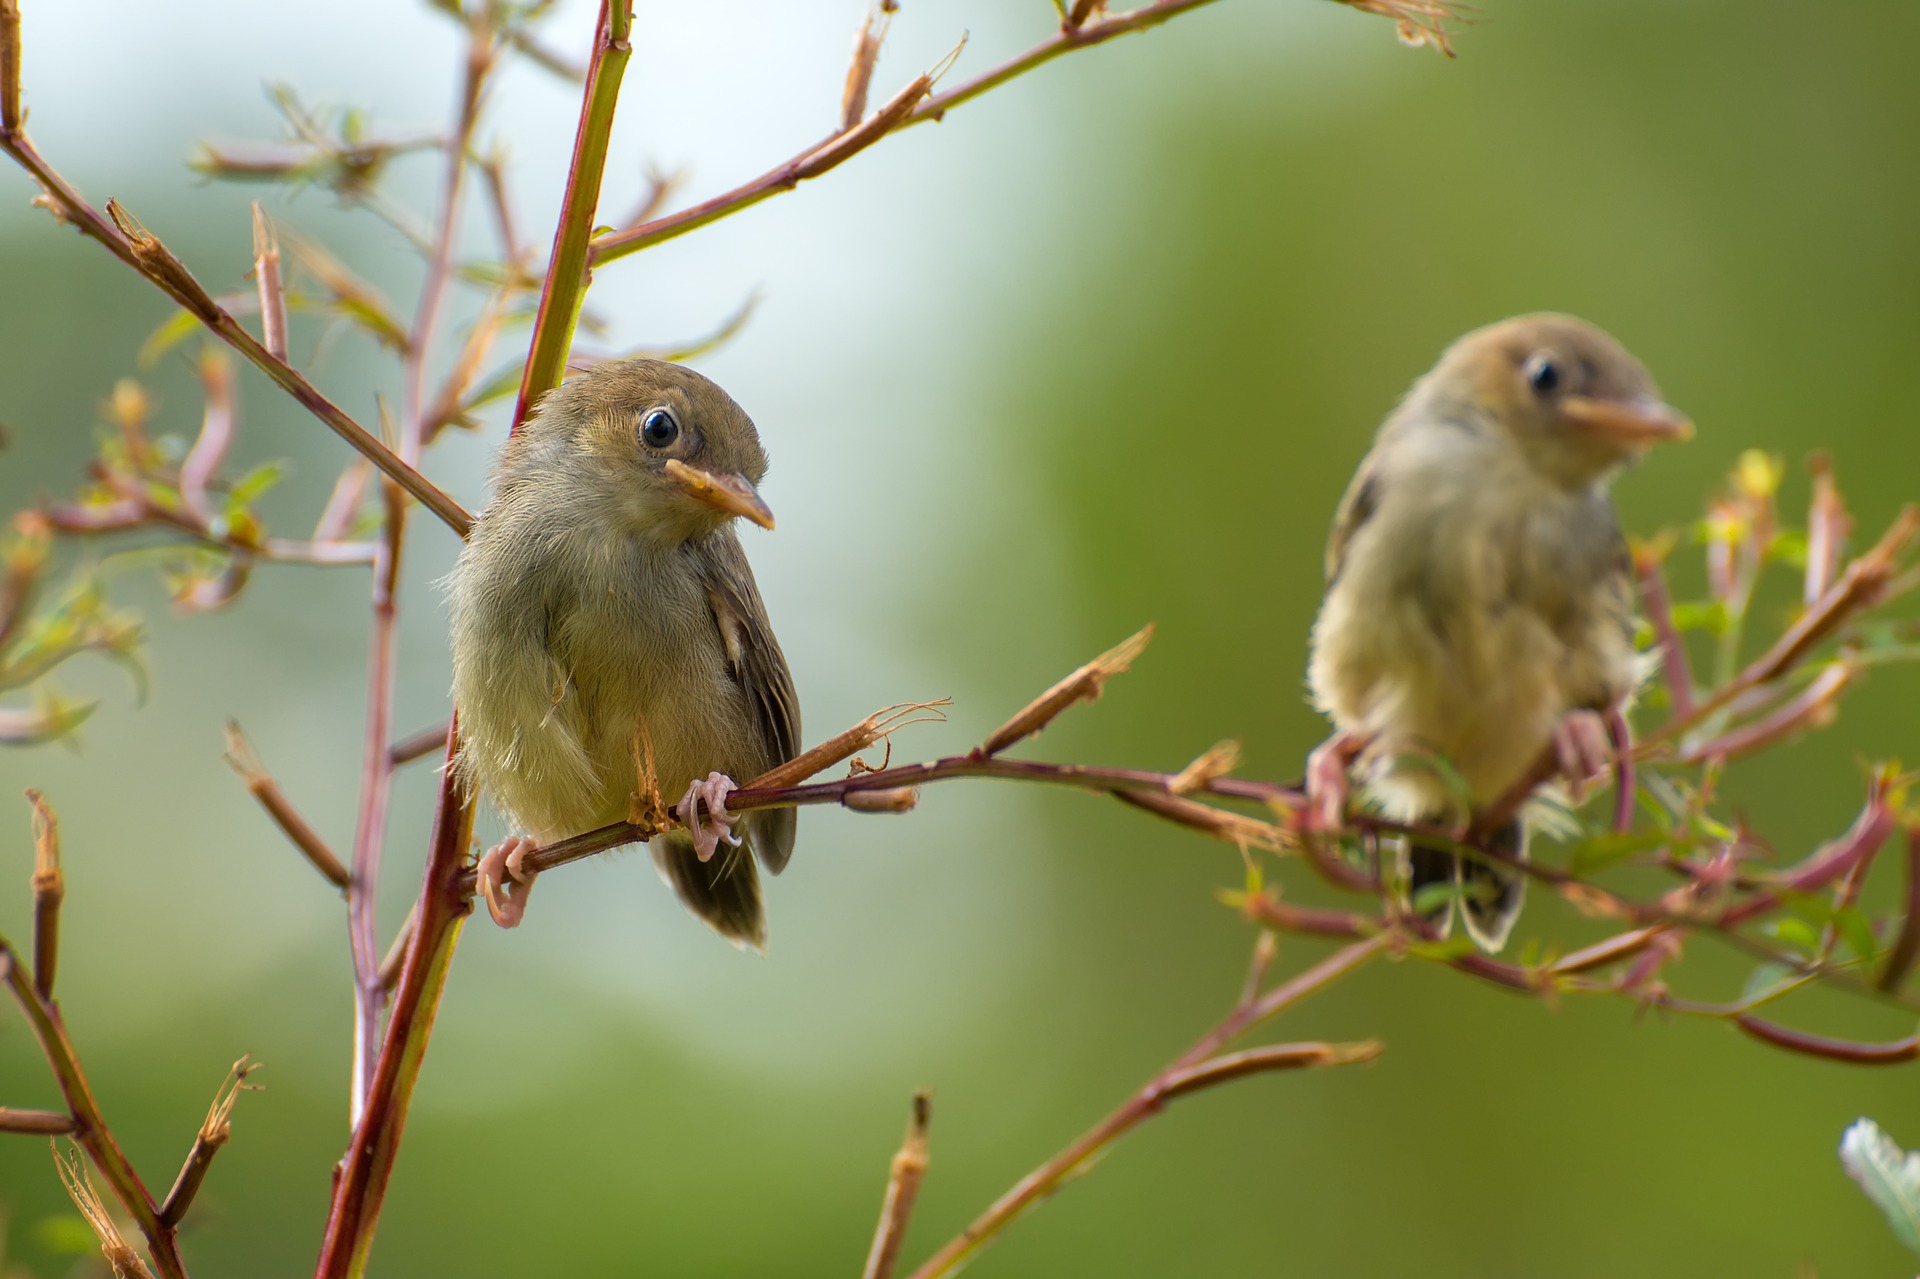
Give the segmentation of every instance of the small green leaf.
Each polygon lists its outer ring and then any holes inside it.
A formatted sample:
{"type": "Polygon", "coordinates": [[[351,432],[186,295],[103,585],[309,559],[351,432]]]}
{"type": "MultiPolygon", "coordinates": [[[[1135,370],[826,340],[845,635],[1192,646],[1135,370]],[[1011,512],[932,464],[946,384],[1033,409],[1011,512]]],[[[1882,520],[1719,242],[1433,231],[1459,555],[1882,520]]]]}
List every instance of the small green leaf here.
{"type": "Polygon", "coordinates": [[[243,509],[285,477],[288,471],[288,464],[284,461],[272,461],[257,467],[233,483],[228,493],[229,501],[233,510],[243,509]]]}
{"type": "Polygon", "coordinates": [[[141,346],[136,356],[136,366],[142,370],[150,370],[174,347],[201,330],[201,321],[193,313],[182,309],[157,328],[141,346]]]}
{"type": "Polygon", "coordinates": [[[1815,927],[1804,919],[1792,917],[1785,917],[1773,922],[1769,930],[1776,939],[1805,952],[1811,953],[1817,950],[1819,945],[1819,935],[1815,927]]]}
{"type": "Polygon", "coordinates": [[[1413,895],[1411,906],[1414,912],[1424,917],[1439,914],[1445,909],[1456,891],[1455,886],[1449,882],[1440,882],[1426,885],[1413,895]]]}
{"type": "Polygon", "coordinates": [[[1704,630],[1715,635],[1725,634],[1731,626],[1732,618],[1727,606],[1721,600],[1696,603],[1676,603],[1671,610],[1674,626],[1678,631],[1704,630]]]}
{"type": "Polygon", "coordinates": [[[1846,1171],[1886,1216],[1896,1236],[1912,1251],[1920,1253],[1920,1156],[1900,1149],[1871,1119],[1861,1118],[1844,1132],[1838,1155],[1846,1171]]]}
{"type": "Polygon", "coordinates": [[[1669,841],[1662,832],[1607,832],[1586,838],[1572,848],[1569,867],[1574,874],[1583,876],[1605,868],[1637,855],[1655,850],[1669,841]]]}
{"type": "Polygon", "coordinates": [[[1749,977],[1742,991],[1742,1002],[1754,1004],[1777,993],[1783,985],[1795,979],[1794,971],[1787,965],[1767,961],[1757,966],[1749,977]]]}

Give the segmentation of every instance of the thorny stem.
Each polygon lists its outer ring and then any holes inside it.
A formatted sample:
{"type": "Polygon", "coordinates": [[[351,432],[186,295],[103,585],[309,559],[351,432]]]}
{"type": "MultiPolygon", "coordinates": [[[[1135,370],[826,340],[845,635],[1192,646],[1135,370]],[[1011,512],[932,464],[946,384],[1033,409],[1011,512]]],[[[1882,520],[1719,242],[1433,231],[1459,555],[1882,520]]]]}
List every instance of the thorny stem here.
{"type": "Polygon", "coordinates": [[[1094,1127],[1019,1182],[912,1274],[912,1279],[933,1279],[956,1272],[1016,1219],[1087,1168],[1113,1142],[1160,1111],[1173,1098],[1196,1089],[1260,1070],[1369,1061],[1378,1054],[1379,1045],[1290,1045],[1224,1060],[1214,1056],[1241,1033],[1327,986],[1386,950],[1391,938],[1383,935],[1352,943],[1265,994],[1239,1002],[1221,1022],[1094,1127]]]}

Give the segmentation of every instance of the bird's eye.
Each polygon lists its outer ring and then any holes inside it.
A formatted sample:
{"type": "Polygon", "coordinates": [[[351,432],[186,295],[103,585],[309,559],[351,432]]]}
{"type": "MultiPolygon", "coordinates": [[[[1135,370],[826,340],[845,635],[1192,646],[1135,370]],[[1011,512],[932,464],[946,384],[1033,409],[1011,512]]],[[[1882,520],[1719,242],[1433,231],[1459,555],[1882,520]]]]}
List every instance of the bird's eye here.
{"type": "Polygon", "coordinates": [[[640,431],[641,440],[649,447],[660,449],[670,446],[679,436],[680,428],[672,413],[664,408],[656,408],[645,416],[640,431]]]}
{"type": "Polygon", "coordinates": [[[1560,385],[1561,377],[1559,368],[1551,357],[1542,352],[1531,357],[1525,367],[1525,375],[1529,385],[1538,394],[1544,396],[1552,394],[1560,385]]]}

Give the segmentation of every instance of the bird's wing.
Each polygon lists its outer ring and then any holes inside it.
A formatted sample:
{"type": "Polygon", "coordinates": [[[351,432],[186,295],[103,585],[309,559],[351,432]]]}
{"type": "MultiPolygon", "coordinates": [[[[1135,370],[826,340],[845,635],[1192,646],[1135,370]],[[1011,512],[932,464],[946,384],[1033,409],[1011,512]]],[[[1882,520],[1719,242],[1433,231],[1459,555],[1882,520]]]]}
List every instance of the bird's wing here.
{"type": "Polygon", "coordinates": [[[1338,577],[1352,538],[1374,513],[1378,506],[1382,484],[1381,469],[1370,454],[1356,472],[1338,508],[1327,547],[1325,565],[1327,581],[1330,586],[1338,577]]]}
{"type": "MultiPolygon", "coordinates": [[[[770,764],[784,762],[799,754],[800,719],[798,701],[786,660],[774,635],[747,561],[736,539],[729,534],[715,538],[706,563],[705,586],[731,674],[743,690],[770,764]]],[[[779,873],[792,853],[796,813],[792,808],[766,809],[755,848],[770,873],[779,873]]]]}

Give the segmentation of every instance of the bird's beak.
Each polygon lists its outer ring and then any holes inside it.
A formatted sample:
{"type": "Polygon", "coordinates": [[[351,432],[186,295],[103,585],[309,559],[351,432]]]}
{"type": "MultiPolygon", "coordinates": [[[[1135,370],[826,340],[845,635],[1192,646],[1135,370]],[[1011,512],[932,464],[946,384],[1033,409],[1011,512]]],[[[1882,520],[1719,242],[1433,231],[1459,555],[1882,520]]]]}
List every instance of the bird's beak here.
{"type": "Polygon", "coordinates": [[[752,484],[739,474],[719,475],[686,464],[677,459],[669,459],[664,466],[665,474],[693,498],[728,514],[745,518],[770,531],[776,526],[773,514],[752,484]]]}
{"type": "Polygon", "coordinates": [[[1571,426],[1608,440],[1626,444],[1647,444],[1660,441],[1681,441],[1691,438],[1694,429],[1689,419],[1663,402],[1651,399],[1615,400],[1569,396],[1560,403],[1560,414],[1571,426]]]}

